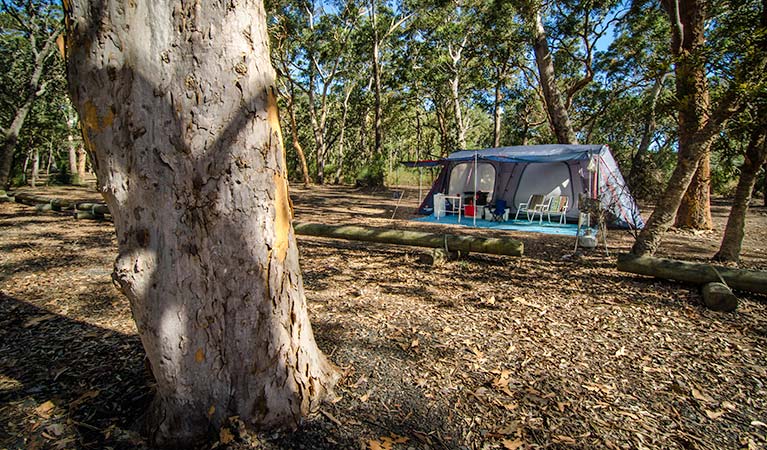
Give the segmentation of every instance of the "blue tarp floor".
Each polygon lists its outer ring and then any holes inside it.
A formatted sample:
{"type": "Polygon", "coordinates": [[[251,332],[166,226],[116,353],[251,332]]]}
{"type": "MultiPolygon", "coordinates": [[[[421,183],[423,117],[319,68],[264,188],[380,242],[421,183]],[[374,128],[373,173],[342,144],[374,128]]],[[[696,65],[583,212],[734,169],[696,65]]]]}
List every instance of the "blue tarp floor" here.
{"type": "Polygon", "coordinates": [[[538,220],[531,222],[527,220],[511,220],[504,222],[489,221],[477,218],[475,226],[473,217],[461,216],[460,224],[458,221],[458,216],[450,214],[437,219],[432,215],[417,218],[412,220],[423,222],[450,225],[456,225],[480,228],[496,229],[501,230],[509,230],[571,236],[576,236],[577,232],[577,224],[569,224],[549,223],[545,219],[541,225],[538,220]]]}

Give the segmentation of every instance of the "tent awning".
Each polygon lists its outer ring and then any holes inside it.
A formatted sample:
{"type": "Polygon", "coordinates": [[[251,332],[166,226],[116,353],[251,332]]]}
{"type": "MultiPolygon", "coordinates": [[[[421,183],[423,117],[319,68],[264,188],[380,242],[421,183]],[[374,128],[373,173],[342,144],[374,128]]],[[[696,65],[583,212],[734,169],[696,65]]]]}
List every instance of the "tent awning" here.
{"type": "Polygon", "coordinates": [[[443,159],[439,159],[437,160],[432,160],[410,161],[401,161],[401,163],[407,167],[413,168],[424,167],[434,167],[443,165],[447,163],[447,160],[443,159]]]}
{"type": "Polygon", "coordinates": [[[469,161],[475,159],[502,162],[521,162],[554,162],[580,160],[586,160],[596,154],[600,154],[604,150],[604,145],[581,145],[559,144],[551,144],[549,145],[540,145],[505,147],[476,150],[464,150],[451,153],[445,160],[450,161],[469,161]]]}

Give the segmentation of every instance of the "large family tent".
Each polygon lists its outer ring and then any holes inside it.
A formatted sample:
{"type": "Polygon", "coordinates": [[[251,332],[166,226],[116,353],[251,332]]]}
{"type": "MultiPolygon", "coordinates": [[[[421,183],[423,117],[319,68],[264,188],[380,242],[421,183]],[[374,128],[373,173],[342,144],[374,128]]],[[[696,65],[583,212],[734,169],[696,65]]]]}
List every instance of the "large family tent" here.
{"type": "Polygon", "coordinates": [[[432,214],[434,194],[441,193],[452,196],[472,195],[476,191],[487,204],[493,204],[500,199],[505,200],[513,216],[521,203],[527,202],[531,195],[567,196],[570,207],[567,213],[568,220],[578,220],[579,196],[599,199],[609,218],[611,226],[626,228],[642,228],[644,224],[638,208],[607,145],[534,145],[530,146],[515,146],[472,151],[468,150],[454,152],[446,158],[434,161],[421,161],[407,165],[417,167],[442,165],[443,169],[419,209],[420,214],[432,214]]]}

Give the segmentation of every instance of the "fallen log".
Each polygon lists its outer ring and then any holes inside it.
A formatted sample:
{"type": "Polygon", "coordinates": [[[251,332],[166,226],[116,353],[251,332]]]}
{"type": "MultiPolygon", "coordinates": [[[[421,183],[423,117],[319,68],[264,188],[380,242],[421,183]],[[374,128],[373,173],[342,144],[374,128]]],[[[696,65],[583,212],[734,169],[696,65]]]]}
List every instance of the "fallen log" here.
{"type": "Polygon", "coordinates": [[[449,251],[472,252],[512,256],[523,256],[524,244],[519,240],[508,238],[489,238],[430,233],[406,230],[388,229],[382,229],[348,225],[337,226],[313,223],[294,223],[295,233],[301,235],[342,239],[388,244],[447,249],[449,251]]]}
{"type": "Polygon", "coordinates": [[[34,195],[26,193],[17,193],[14,197],[16,202],[30,206],[35,206],[47,204],[51,206],[51,209],[59,211],[69,209],[74,205],[71,201],[52,198],[34,195]]]}
{"type": "Polygon", "coordinates": [[[638,256],[630,254],[619,254],[617,267],[620,271],[699,284],[704,284],[723,281],[732,289],[756,293],[767,294],[767,272],[736,269],[702,263],[694,263],[648,256],[638,256]]]}
{"type": "Polygon", "coordinates": [[[701,290],[704,303],[708,308],[717,311],[730,312],[735,311],[738,305],[738,299],[732,292],[728,286],[720,282],[712,282],[704,285],[701,290]]]}
{"type": "Polygon", "coordinates": [[[106,204],[102,203],[95,203],[85,202],[76,204],[75,208],[79,211],[86,211],[91,212],[96,215],[100,215],[109,214],[110,212],[106,204]]]}

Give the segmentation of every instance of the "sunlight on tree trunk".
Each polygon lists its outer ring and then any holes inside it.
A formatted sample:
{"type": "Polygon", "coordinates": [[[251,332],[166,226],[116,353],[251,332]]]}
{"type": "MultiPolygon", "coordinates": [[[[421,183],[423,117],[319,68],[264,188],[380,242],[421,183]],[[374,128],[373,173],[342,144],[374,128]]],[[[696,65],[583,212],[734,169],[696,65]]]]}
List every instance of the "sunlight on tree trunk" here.
{"type": "Polygon", "coordinates": [[[264,8],[260,0],[180,3],[167,0],[132,2],[75,0],[69,5],[67,51],[71,95],[82,119],[85,141],[91,151],[101,190],[114,217],[119,252],[113,276],[130,301],[137,328],[156,379],[156,395],[145,422],[152,445],[189,447],[235,414],[254,428],[293,428],[331,393],[338,372],[317,348],[309,322],[289,204],[285,158],[277,111],[274,72],[269,61],[264,8]]]}
{"type": "Polygon", "coordinates": [[[735,195],[728,219],[723,239],[718,253],[714,256],[715,260],[730,262],[739,262],[743,239],[745,235],[745,221],[755,184],[758,172],[767,159],[767,134],[763,127],[753,132],[749,142],[743,165],[741,166],[740,175],[735,195]]]}
{"type": "Polygon", "coordinates": [[[711,151],[709,147],[705,152],[701,158],[699,165],[683,198],[678,211],[676,219],[675,226],[681,228],[687,228],[701,230],[709,230],[713,228],[713,223],[710,208],[710,181],[711,177],[710,160],[711,151]]]}

